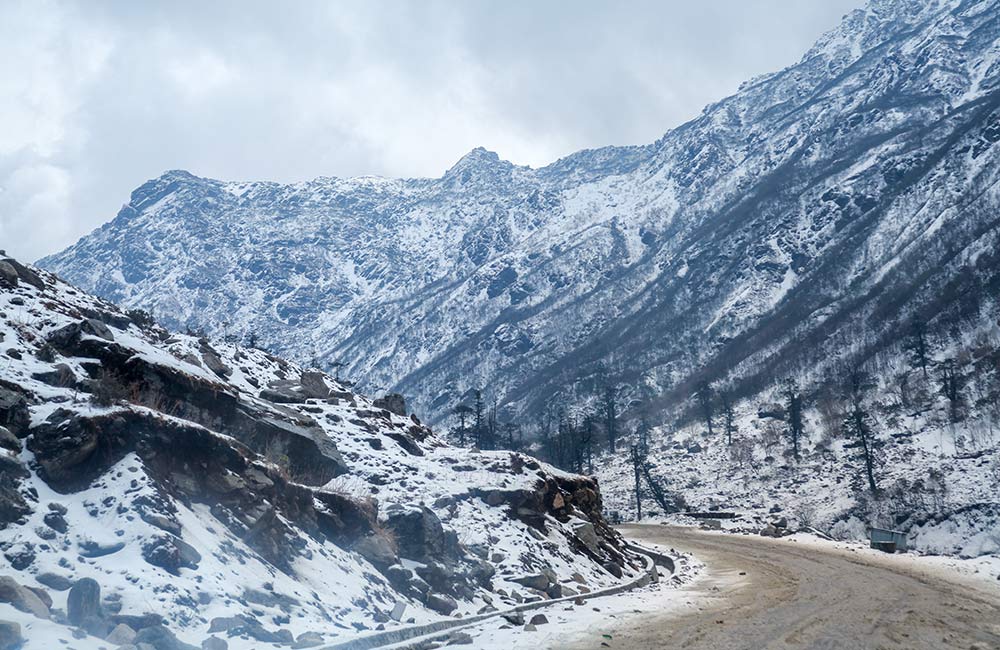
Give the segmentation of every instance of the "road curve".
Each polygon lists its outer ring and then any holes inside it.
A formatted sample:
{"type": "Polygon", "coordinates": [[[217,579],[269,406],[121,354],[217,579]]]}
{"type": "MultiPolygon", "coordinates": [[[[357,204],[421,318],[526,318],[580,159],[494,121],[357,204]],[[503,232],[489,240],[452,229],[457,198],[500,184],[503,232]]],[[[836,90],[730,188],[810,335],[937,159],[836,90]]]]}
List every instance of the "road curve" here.
{"type": "MultiPolygon", "coordinates": [[[[908,568],[905,563],[845,551],[752,536],[704,533],[696,529],[650,525],[633,525],[620,528],[627,537],[691,553],[707,565],[705,577],[694,588],[703,606],[671,613],[647,615],[622,621],[613,632],[610,647],[631,650],[675,649],[694,650],[892,650],[1000,650],[1000,598],[961,583],[908,568]]],[[[576,646],[581,650],[597,646],[592,643],[576,646]]]]}

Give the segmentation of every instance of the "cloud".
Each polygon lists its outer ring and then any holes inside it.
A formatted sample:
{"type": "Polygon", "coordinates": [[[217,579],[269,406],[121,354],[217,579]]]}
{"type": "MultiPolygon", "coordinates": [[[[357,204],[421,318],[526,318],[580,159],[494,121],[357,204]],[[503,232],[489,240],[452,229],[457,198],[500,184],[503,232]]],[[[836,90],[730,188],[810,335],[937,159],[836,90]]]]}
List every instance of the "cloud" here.
{"type": "Polygon", "coordinates": [[[438,176],[471,148],[482,144],[514,162],[538,166],[584,147],[649,142],[698,113],[704,105],[734,91],[745,78],[793,64],[817,36],[862,0],[830,0],[820,3],[765,0],[668,1],[541,3],[518,0],[502,3],[478,0],[401,3],[379,1],[274,3],[255,0],[204,3],[182,0],[170,3],[7,2],[0,5],[0,247],[27,260],[54,252],[112,217],[134,187],[167,169],[184,168],[200,175],[231,179],[301,180],[323,175],[438,176]]]}

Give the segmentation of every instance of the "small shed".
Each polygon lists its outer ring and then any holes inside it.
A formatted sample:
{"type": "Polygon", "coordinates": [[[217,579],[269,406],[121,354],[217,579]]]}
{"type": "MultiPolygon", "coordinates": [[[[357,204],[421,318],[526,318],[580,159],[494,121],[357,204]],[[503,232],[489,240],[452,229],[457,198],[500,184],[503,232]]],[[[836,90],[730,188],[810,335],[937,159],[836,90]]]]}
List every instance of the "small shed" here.
{"type": "Polygon", "coordinates": [[[889,553],[907,550],[907,538],[905,533],[886,529],[876,528],[872,527],[870,531],[870,547],[876,549],[889,553]]]}

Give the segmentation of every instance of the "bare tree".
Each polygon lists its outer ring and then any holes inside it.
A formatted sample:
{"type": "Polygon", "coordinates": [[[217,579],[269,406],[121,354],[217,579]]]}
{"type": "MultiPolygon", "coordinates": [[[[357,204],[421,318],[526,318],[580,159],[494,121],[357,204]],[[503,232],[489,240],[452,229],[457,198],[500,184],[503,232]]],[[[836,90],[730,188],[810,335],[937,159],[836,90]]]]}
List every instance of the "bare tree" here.
{"type": "Polygon", "coordinates": [[[696,393],[696,397],[700,406],[704,420],[706,424],[709,437],[714,436],[713,425],[713,389],[710,382],[706,381],[702,381],[698,386],[696,393]]]}

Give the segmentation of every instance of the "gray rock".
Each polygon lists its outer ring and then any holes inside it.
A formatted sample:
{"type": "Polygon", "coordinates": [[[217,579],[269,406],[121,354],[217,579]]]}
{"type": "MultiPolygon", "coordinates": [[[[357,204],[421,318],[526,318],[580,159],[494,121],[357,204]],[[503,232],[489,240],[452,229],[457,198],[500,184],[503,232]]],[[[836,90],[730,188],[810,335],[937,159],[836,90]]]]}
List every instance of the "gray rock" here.
{"type": "Polygon", "coordinates": [[[536,626],[530,623],[524,624],[523,631],[529,632],[533,632],[537,630],[536,626]]]}
{"type": "Polygon", "coordinates": [[[406,603],[402,602],[396,602],[390,614],[391,619],[398,622],[402,620],[406,609],[406,603]]]}
{"type": "Polygon", "coordinates": [[[388,539],[383,536],[375,534],[370,534],[354,544],[352,550],[360,555],[374,565],[380,567],[387,567],[396,563],[397,559],[396,553],[388,539]]]}
{"type": "Polygon", "coordinates": [[[179,537],[182,531],[180,523],[169,517],[158,513],[146,512],[142,512],[140,516],[143,521],[160,529],[179,537]]]}
{"type": "Polygon", "coordinates": [[[324,640],[323,636],[321,634],[314,632],[306,632],[299,635],[292,646],[293,650],[296,650],[316,647],[323,644],[324,640]]]}
{"type": "Polygon", "coordinates": [[[106,324],[99,320],[91,318],[86,318],[81,324],[81,328],[84,333],[104,339],[108,341],[114,341],[114,336],[113,334],[106,324]]]}
{"type": "Polygon", "coordinates": [[[427,595],[425,603],[430,609],[441,614],[450,615],[458,606],[456,601],[447,595],[435,593],[431,593],[427,595]]]}
{"type": "Polygon", "coordinates": [[[215,636],[212,636],[202,641],[201,646],[202,650],[228,650],[228,642],[215,636]]]}
{"type": "Polygon", "coordinates": [[[585,521],[574,521],[572,525],[572,530],[579,540],[591,551],[595,553],[600,553],[600,540],[592,523],[585,521]]]}
{"type": "Polygon", "coordinates": [[[611,561],[607,561],[601,566],[610,573],[617,578],[622,578],[623,574],[622,567],[615,562],[611,561]]]}
{"type": "Polygon", "coordinates": [[[232,370],[222,361],[217,352],[206,343],[202,343],[200,350],[205,366],[221,378],[227,378],[232,374],[232,370]]]}
{"type": "Polygon", "coordinates": [[[287,612],[301,603],[298,600],[290,596],[283,594],[253,589],[245,589],[243,593],[243,598],[248,602],[269,607],[277,607],[287,612]]]}
{"type": "Polygon", "coordinates": [[[126,624],[134,630],[138,631],[147,627],[151,627],[163,624],[163,616],[153,613],[148,613],[141,615],[115,615],[110,617],[111,624],[126,624]]]}
{"type": "Polygon", "coordinates": [[[312,371],[306,371],[302,373],[300,382],[302,389],[302,393],[309,398],[320,399],[326,399],[330,397],[331,389],[326,383],[323,373],[312,371]]]}
{"type": "Polygon", "coordinates": [[[26,588],[36,595],[46,606],[48,608],[51,610],[53,606],[53,601],[51,597],[45,589],[38,587],[26,586],[26,588]]]}
{"type": "Polygon", "coordinates": [[[219,617],[213,618],[210,622],[209,633],[226,632],[232,629],[240,627],[246,624],[245,619],[239,616],[232,616],[230,617],[219,617]]]}
{"type": "Polygon", "coordinates": [[[104,544],[90,540],[86,540],[77,544],[80,548],[80,555],[87,558],[99,558],[114,554],[122,550],[125,546],[124,542],[118,542],[110,544],[104,544]]]}
{"type": "Polygon", "coordinates": [[[550,581],[549,577],[541,573],[537,573],[510,579],[511,581],[521,585],[527,587],[541,591],[545,591],[550,586],[550,581]]]}
{"type": "Polygon", "coordinates": [[[67,618],[72,625],[80,626],[87,618],[102,618],[100,587],[96,581],[90,578],[84,578],[77,581],[70,590],[67,599],[67,618]]]}
{"type": "Polygon", "coordinates": [[[18,623],[0,620],[0,650],[15,650],[21,647],[25,640],[21,634],[21,627],[18,623]]]}
{"type": "Polygon", "coordinates": [[[160,567],[175,575],[179,575],[181,568],[197,569],[202,558],[198,551],[175,535],[165,534],[151,539],[142,546],[142,556],[149,564],[160,567]]]}
{"type": "Polygon", "coordinates": [[[10,430],[3,426],[0,426],[0,447],[18,453],[21,451],[21,442],[10,430]]]}
{"type": "Polygon", "coordinates": [[[449,635],[446,644],[447,646],[466,645],[471,645],[473,642],[473,638],[468,632],[457,631],[449,635]]]}
{"type": "Polygon", "coordinates": [[[511,624],[515,626],[520,626],[525,624],[525,618],[523,612],[511,612],[500,615],[502,618],[511,624]]]}
{"type": "Polygon", "coordinates": [[[199,650],[198,648],[180,641],[176,637],[172,632],[162,625],[149,627],[139,631],[135,638],[134,643],[137,645],[147,644],[156,650],[199,650]]]}
{"type": "Polygon", "coordinates": [[[529,620],[529,624],[537,626],[549,623],[547,617],[543,614],[536,614],[529,620]]]}
{"type": "Polygon", "coordinates": [[[19,277],[15,268],[7,261],[0,261],[0,283],[11,288],[16,288],[19,284],[19,277]]]}
{"type": "Polygon", "coordinates": [[[59,533],[66,533],[68,530],[68,524],[63,516],[57,512],[49,512],[44,515],[43,522],[51,529],[59,533]]]}
{"type": "Polygon", "coordinates": [[[50,615],[49,609],[41,599],[32,591],[21,585],[9,576],[0,576],[0,603],[8,603],[20,611],[31,614],[37,618],[48,619],[50,615]]]}
{"type": "Polygon", "coordinates": [[[391,393],[373,401],[373,405],[378,408],[383,408],[392,413],[402,416],[406,416],[406,407],[404,397],[398,393],[391,393]]]}
{"type": "Polygon", "coordinates": [[[131,644],[137,635],[136,631],[127,625],[123,624],[117,624],[105,638],[106,641],[116,646],[131,644]]]}
{"type": "Polygon", "coordinates": [[[43,585],[56,591],[65,591],[71,588],[73,584],[69,578],[56,574],[47,572],[36,576],[36,580],[43,585]]]}
{"type": "Polygon", "coordinates": [[[30,422],[30,414],[26,398],[20,393],[0,386],[0,426],[3,426],[16,436],[22,435],[27,429],[30,422]]]}
{"type": "Polygon", "coordinates": [[[451,548],[441,522],[435,513],[426,507],[391,507],[386,509],[386,527],[393,532],[398,542],[400,556],[416,560],[431,558],[439,560],[443,558],[452,556],[457,549],[451,548]]]}

